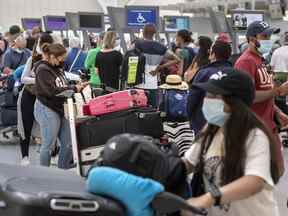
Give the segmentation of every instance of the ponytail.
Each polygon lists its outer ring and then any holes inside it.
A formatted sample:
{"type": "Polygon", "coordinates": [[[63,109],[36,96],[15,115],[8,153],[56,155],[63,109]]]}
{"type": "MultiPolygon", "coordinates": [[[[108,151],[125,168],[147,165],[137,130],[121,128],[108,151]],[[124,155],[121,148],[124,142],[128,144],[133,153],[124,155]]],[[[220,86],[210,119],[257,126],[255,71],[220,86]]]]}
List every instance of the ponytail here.
{"type": "Polygon", "coordinates": [[[41,48],[42,48],[43,53],[50,55],[54,55],[56,58],[63,55],[67,52],[65,48],[62,44],[54,44],[44,43],[41,48]]]}

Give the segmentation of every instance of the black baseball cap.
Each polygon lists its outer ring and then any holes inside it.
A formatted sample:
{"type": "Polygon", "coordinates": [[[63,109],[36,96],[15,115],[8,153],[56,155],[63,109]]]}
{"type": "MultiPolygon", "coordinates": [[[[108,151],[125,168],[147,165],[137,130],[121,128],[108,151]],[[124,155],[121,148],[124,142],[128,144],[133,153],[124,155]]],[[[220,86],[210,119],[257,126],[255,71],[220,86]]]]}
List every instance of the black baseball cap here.
{"type": "Polygon", "coordinates": [[[192,85],[196,87],[204,90],[210,93],[218,95],[229,96],[239,99],[249,106],[252,106],[255,96],[255,86],[253,81],[248,74],[232,68],[227,68],[218,71],[215,75],[214,73],[207,82],[203,83],[196,83],[192,85]]]}
{"type": "Polygon", "coordinates": [[[270,27],[270,26],[267,22],[261,21],[253,21],[248,27],[246,34],[247,37],[251,36],[255,36],[259,34],[269,35],[276,34],[280,33],[280,28],[274,28],[270,27]]]}

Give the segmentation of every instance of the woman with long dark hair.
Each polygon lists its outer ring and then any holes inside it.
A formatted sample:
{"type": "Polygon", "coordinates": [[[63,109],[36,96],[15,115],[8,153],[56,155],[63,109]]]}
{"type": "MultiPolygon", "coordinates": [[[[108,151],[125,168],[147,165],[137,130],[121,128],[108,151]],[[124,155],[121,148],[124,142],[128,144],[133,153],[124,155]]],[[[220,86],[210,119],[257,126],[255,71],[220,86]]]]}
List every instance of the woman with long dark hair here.
{"type": "MultiPolygon", "coordinates": [[[[192,186],[192,192],[196,198],[191,198],[188,202],[192,205],[209,209],[209,215],[216,216],[238,216],[242,215],[249,216],[275,216],[279,215],[278,208],[273,196],[273,188],[280,178],[275,159],[274,141],[273,137],[263,124],[249,108],[254,100],[255,96],[254,84],[249,75],[233,69],[225,69],[212,76],[208,82],[194,85],[207,92],[202,109],[208,125],[199,135],[195,144],[187,152],[184,158],[188,170],[195,173],[193,182],[202,178],[204,183],[203,190],[199,191],[200,185],[192,186]]],[[[182,215],[189,215],[187,212],[182,215]]]]}
{"type": "Polygon", "coordinates": [[[186,82],[190,83],[195,75],[196,75],[200,68],[204,66],[209,64],[211,62],[209,61],[210,49],[211,47],[213,42],[212,41],[209,37],[203,36],[201,36],[198,38],[199,50],[192,63],[185,73],[185,78],[186,82]]]}

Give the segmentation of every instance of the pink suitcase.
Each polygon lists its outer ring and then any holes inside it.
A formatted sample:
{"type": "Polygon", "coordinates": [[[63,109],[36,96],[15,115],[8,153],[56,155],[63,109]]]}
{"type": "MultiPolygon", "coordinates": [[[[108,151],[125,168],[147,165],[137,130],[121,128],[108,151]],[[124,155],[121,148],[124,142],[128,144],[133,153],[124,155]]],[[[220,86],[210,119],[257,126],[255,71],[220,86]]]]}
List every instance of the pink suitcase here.
{"type": "Polygon", "coordinates": [[[83,110],[84,115],[98,116],[101,115],[119,111],[127,110],[131,108],[138,107],[143,107],[147,106],[148,100],[145,94],[144,90],[141,90],[131,89],[129,90],[121,91],[98,97],[89,101],[88,104],[84,105],[83,110]]]}

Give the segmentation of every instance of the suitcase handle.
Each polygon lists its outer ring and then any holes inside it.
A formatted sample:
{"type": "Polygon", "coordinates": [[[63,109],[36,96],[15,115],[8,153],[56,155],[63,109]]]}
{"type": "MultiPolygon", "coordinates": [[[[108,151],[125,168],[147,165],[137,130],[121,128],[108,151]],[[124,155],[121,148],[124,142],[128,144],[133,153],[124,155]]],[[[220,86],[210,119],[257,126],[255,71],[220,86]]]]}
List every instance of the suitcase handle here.
{"type": "Polygon", "coordinates": [[[111,98],[105,101],[104,103],[106,107],[110,107],[115,105],[115,103],[112,98],[111,96],[111,98]]]}

